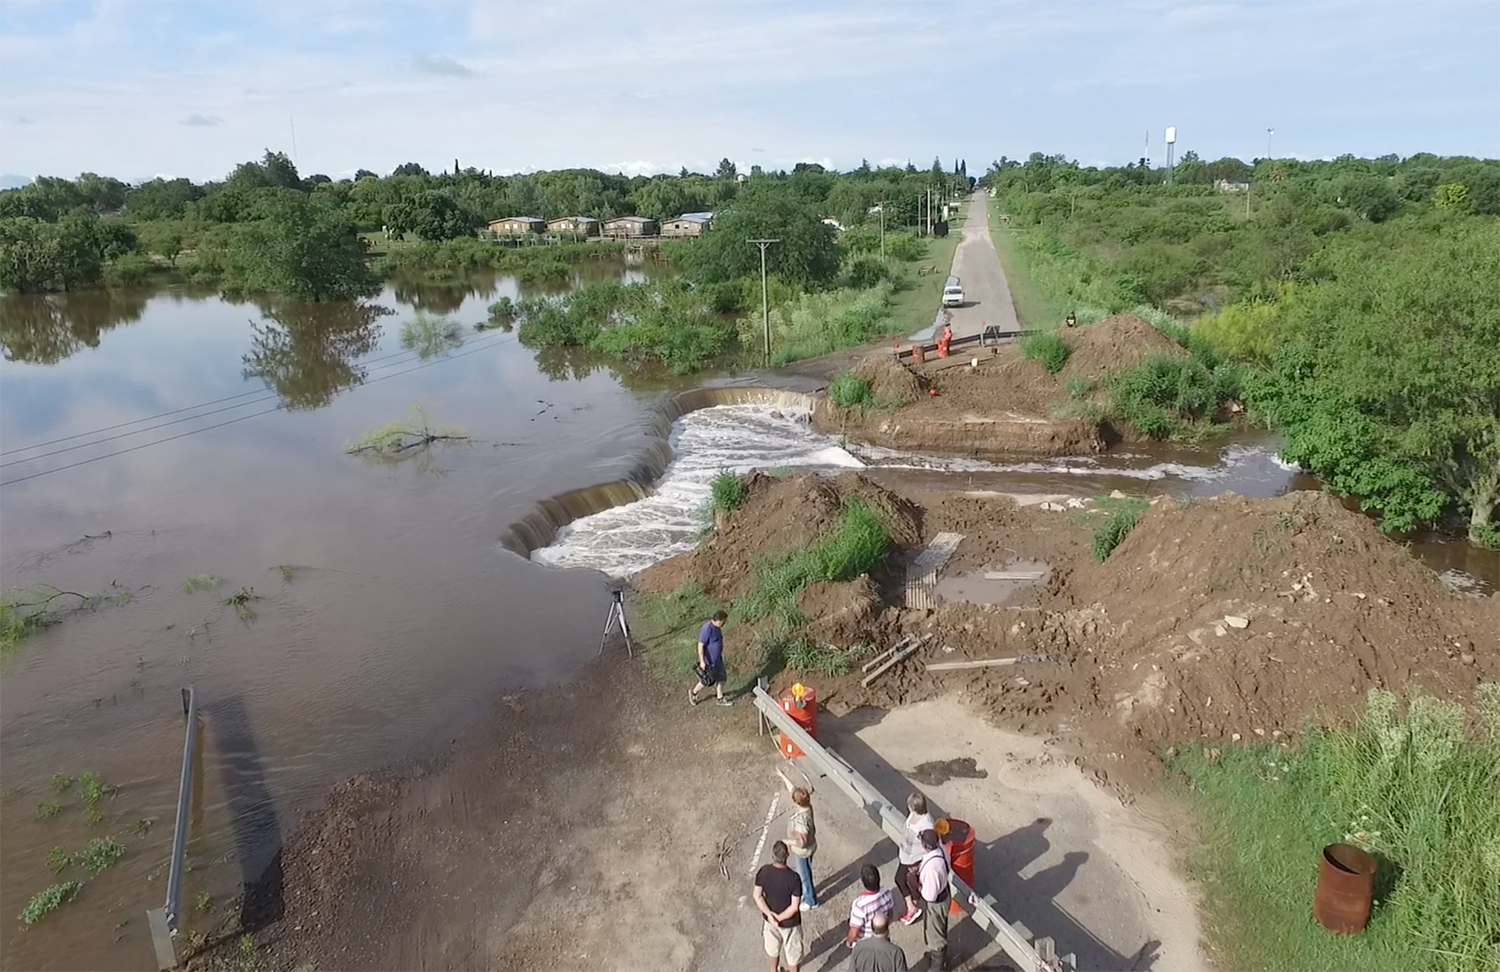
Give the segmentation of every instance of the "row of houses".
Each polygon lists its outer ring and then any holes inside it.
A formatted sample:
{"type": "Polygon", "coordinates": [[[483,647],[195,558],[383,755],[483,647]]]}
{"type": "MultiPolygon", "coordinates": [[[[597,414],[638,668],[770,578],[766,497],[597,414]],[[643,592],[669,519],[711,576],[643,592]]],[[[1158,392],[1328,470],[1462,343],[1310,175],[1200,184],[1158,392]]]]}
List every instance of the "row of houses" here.
{"type": "Polygon", "coordinates": [[[547,221],[535,217],[519,216],[508,217],[488,222],[487,231],[495,236],[522,237],[532,234],[574,235],[620,239],[662,237],[675,238],[698,238],[712,220],[712,213],[702,212],[684,214],[671,219],[660,221],[640,216],[621,216],[603,222],[588,216],[563,217],[547,221]]]}

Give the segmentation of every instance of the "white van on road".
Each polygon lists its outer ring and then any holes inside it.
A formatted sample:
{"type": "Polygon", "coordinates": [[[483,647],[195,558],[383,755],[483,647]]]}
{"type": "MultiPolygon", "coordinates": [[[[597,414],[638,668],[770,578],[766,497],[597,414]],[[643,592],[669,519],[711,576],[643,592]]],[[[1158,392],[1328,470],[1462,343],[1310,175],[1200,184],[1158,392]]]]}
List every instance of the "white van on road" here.
{"type": "Polygon", "coordinates": [[[965,302],[965,296],[960,279],[956,276],[949,276],[944,286],[941,304],[946,307],[962,306],[965,302]]]}

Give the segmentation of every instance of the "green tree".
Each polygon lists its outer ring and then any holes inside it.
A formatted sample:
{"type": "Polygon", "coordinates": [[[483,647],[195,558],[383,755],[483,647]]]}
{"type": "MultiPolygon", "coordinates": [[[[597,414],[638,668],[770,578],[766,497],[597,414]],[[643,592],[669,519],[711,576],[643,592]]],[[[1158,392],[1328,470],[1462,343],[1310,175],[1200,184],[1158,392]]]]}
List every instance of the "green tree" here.
{"type": "Polygon", "coordinates": [[[731,160],[726,157],[721,160],[715,173],[715,178],[732,180],[736,178],[737,174],[737,167],[731,160]]]}
{"type": "Polygon", "coordinates": [[[814,204],[801,200],[787,185],[769,180],[748,181],[731,205],[715,217],[715,225],[691,251],[688,260],[689,272],[704,283],[720,282],[760,273],[760,255],[757,247],[746,242],[750,239],[769,238],[782,241],[769,247],[766,256],[768,272],[792,283],[811,288],[823,287],[833,282],[839,272],[839,256],[835,230],[822,222],[820,211],[814,204]]]}
{"type": "Polygon", "coordinates": [[[398,234],[412,232],[425,240],[446,240],[470,235],[485,222],[478,213],[459,202],[446,192],[435,190],[424,190],[385,208],[385,220],[391,231],[398,234]]]}
{"type": "Polygon", "coordinates": [[[98,219],[89,213],[78,210],[53,223],[26,216],[0,219],[0,289],[12,292],[33,292],[55,290],[73,290],[94,285],[102,279],[103,259],[98,219]]]}
{"type": "Polygon", "coordinates": [[[1494,527],[1500,501],[1500,290],[1500,224],[1474,223],[1446,227],[1431,237],[1408,236],[1398,246],[1385,239],[1344,246],[1320,260],[1320,269],[1334,279],[1299,288],[1284,310],[1287,340],[1257,401],[1287,439],[1281,455],[1306,465],[1336,489],[1362,498],[1364,507],[1381,509],[1387,529],[1406,529],[1440,520],[1448,511],[1463,515],[1476,539],[1494,527]]]}
{"type": "Polygon", "coordinates": [[[1467,208],[1468,200],[1468,194],[1467,187],[1461,183],[1452,183],[1441,185],[1436,187],[1433,193],[1434,203],[1438,209],[1449,211],[1462,211],[1467,208]]]}
{"type": "Polygon", "coordinates": [[[353,224],[346,216],[298,193],[282,190],[281,195],[267,200],[265,217],[237,228],[226,253],[225,289],[251,293],[269,293],[312,301],[345,300],[371,294],[380,289],[378,280],[365,264],[366,249],[353,224]]]}
{"type": "Polygon", "coordinates": [[[187,179],[166,180],[159,177],[127,190],[124,202],[125,211],[132,218],[143,220],[156,220],[182,217],[189,204],[202,197],[202,189],[187,179]]]}
{"type": "Polygon", "coordinates": [[[139,225],[137,231],[140,245],[148,252],[166,259],[172,267],[176,268],[177,260],[184,247],[186,234],[181,223],[177,221],[166,220],[139,225]]]}

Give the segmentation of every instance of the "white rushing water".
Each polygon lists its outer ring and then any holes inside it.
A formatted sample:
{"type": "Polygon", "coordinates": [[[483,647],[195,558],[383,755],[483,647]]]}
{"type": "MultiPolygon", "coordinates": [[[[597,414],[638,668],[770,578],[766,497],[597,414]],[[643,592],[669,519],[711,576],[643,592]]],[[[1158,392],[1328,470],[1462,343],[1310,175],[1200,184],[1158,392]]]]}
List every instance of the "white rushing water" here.
{"type": "Polygon", "coordinates": [[[563,567],[592,567],[616,576],[628,575],[692,547],[704,525],[702,515],[714,478],[723,470],[741,473],[755,469],[802,468],[857,468],[864,465],[830,437],[813,430],[806,414],[782,413],[763,405],[714,406],[692,412],[675,422],[670,440],[675,457],[649,497],[577,520],[560,531],[552,545],[532,552],[535,561],[563,567]]]}
{"type": "Polygon", "coordinates": [[[1219,451],[1213,464],[1153,461],[1150,457],[1129,453],[1009,462],[928,456],[857,444],[845,447],[835,438],[812,429],[806,414],[782,413],[764,405],[731,405],[699,409],[676,421],[670,439],[675,457],[649,497],[580,519],[562,529],[551,545],[532,552],[533,560],[553,566],[594,568],[615,576],[626,576],[692,547],[704,526],[702,515],[715,475],[724,470],[741,473],[756,469],[835,469],[873,467],[922,469],[948,472],[1077,477],[1081,494],[1095,491],[1087,477],[1120,477],[1147,481],[1176,480],[1191,493],[1232,478],[1238,484],[1264,482],[1268,496],[1287,476],[1270,448],[1232,444],[1219,451]]]}

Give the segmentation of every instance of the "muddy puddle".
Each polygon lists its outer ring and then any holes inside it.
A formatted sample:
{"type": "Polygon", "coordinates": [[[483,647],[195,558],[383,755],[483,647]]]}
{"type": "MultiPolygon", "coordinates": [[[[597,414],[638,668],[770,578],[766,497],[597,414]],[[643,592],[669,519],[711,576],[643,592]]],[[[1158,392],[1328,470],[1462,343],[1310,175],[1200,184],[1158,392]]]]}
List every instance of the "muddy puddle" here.
{"type": "Polygon", "coordinates": [[[996,606],[1008,604],[1026,589],[1044,584],[1051,571],[1051,566],[1040,560],[1017,559],[980,570],[953,574],[940,574],[932,592],[939,603],[964,602],[996,606]]]}

